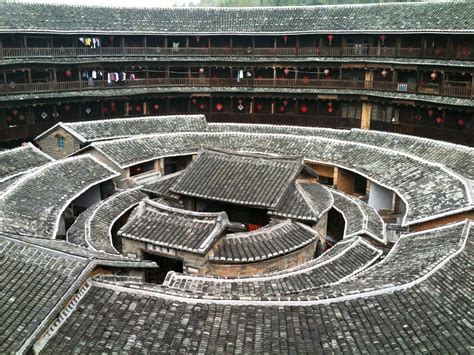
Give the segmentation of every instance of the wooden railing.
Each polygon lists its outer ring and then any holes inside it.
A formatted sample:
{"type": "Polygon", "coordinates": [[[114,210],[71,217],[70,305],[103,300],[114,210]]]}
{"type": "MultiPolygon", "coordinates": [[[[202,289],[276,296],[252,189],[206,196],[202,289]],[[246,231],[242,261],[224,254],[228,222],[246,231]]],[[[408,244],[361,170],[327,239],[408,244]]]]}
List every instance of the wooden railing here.
{"type": "Polygon", "coordinates": [[[425,85],[418,85],[410,83],[343,80],[309,79],[244,79],[239,82],[235,79],[225,78],[158,78],[156,79],[138,79],[107,83],[107,81],[97,80],[90,83],[86,81],[53,82],[37,83],[13,83],[0,85],[0,95],[10,95],[22,93],[56,92],[67,91],[78,91],[108,89],[135,88],[144,87],[237,87],[290,88],[313,89],[319,88],[334,89],[368,90],[398,92],[417,93],[463,97],[472,97],[471,88],[466,86],[462,87],[454,86],[443,86],[435,84],[425,85]]]}
{"type": "Polygon", "coordinates": [[[474,59],[474,50],[460,51],[442,49],[424,48],[368,47],[331,47],[255,48],[196,48],[188,47],[178,48],[156,47],[112,47],[90,48],[0,48],[0,59],[56,58],[111,57],[159,57],[164,56],[173,57],[206,56],[210,57],[219,56],[285,57],[301,57],[312,56],[335,57],[392,57],[449,59],[469,60],[474,59]]]}

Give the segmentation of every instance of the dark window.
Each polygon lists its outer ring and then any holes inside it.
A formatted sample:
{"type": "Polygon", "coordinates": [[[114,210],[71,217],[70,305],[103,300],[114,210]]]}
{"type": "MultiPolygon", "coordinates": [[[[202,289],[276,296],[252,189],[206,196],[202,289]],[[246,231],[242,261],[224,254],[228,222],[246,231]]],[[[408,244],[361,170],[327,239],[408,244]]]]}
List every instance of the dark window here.
{"type": "Polygon", "coordinates": [[[154,170],[154,161],[149,161],[151,162],[147,162],[140,164],[135,165],[130,167],[130,176],[133,176],[141,174],[145,172],[154,170]]]}

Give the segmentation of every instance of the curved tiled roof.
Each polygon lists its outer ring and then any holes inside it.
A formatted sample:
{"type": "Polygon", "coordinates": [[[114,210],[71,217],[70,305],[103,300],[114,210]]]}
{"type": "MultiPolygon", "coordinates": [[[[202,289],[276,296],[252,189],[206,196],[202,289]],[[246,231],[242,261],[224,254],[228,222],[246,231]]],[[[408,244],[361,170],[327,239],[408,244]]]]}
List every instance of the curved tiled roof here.
{"type": "Polygon", "coordinates": [[[112,119],[76,122],[60,122],[34,139],[38,140],[59,126],[74,136],[82,143],[103,140],[122,138],[136,135],[162,133],[196,131],[202,131],[206,129],[206,120],[204,115],[172,115],[170,116],[150,116],[112,119]]]}
{"type": "Polygon", "coordinates": [[[95,250],[113,254],[119,254],[113,245],[111,230],[115,221],[123,215],[127,211],[134,207],[143,199],[148,196],[137,188],[117,193],[104,200],[100,201],[83,212],[76,220],[67,232],[67,240],[72,243],[91,248],[95,250]]]}
{"type": "Polygon", "coordinates": [[[213,255],[209,257],[210,261],[222,263],[245,263],[256,262],[265,260],[289,253],[304,247],[318,238],[317,232],[304,224],[297,222],[284,221],[276,224],[267,226],[251,232],[245,233],[229,234],[224,238],[220,242],[214,249],[213,255]]]}
{"type": "Polygon", "coordinates": [[[54,160],[30,143],[26,145],[18,148],[2,151],[0,151],[0,183],[1,183],[28,172],[36,168],[48,163],[54,160]]]}
{"type": "Polygon", "coordinates": [[[474,342],[474,338],[468,327],[472,303],[471,283],[462,271],[472,269],[473,233],[468,222],[438,229],[402,237],[386,259],[361,274],[342,283],[322,289],[320,299],[302,296],[273,298],[254,301],[247,299],[224,299],[220,297],[214,300],[168,294],[158,287],[130,287],[125,283],[101,280],[89,282],[74,311],[65,311],[65,320],[51,330],[43,343],[36,348],[49,354],[68,351],[93,352],[97,350],[159,352],[167,351],[188,352],[256,352],[277,353],[300,352],[305,353],[338,352],[468,352],[474,342]]]}
{"type": "Polygon", "coordinates": [[[187,251],[199,254],[204,254],[212,247],[214,243],[224,232],[230,223],[225,212],[212,213],[194,212],[179,209],[149,200],[143,200],[128,221],[118,232],[119,235],[125,238],[149,243],[163,247],[187,251]]]}
{"type": "Polygon", "coordinates": [[[387,240],[385,232],[385,223],[375,209],[372,208],[367,204],[357,198],[336,190],[330,189],[334,199],[334,203],[333,207],[343,215],[345,221],[344,238],[356,235],[367,234],[378,241],[386,244],[387,240]]]}
{"type": "Polygon", "coordinates": [[[58,230],[59,220],[64,209],[77,197],[91,187],[119,175],[89,155],[76,157],[60,160],[47,164],[24,176],[9,187],[0,197],[0,223],[2,227],[2,232],[9,233],[34,236],[40,238],[54,239],[58,230]]]}
{"type": "Polygon", "coordinates": [[[229,34],[261,34],[338,33],[472,33],[474,28],[474,5],[470,2],[431,2],[372,4],[360,5],[283,7],[225,8],[115,8],[96,6],[74,6],[32,3],[17,3],[7,1],[0,3],[0,32],[80,33],[105,34],[119,33],[128,34],[212,34],[216,35],[229,34]]]}
{"type": "Polygon", "coordinates": [[[395,191],[403,200],[408,207],[403,220],[404,225],[418,223],[438,217],[473,209],[471,183],[442,166],[411,155],[366,144],[328,138],[299,135],[232,132],[210,132],[208,133],[186,133],[146,136],[107,142],[92,143],[92,146],[107,156],[119,166],[123,168],[141,162],[156,159],[161,157],[195,153],[201,146],[209,146],[221,149],[283,155],[290,155],[295,152],[304,156],[305,160],[339,166],[367,177],[381,185],[395,191]]]}
{"type": "Polygon", "coordinates": [[[282,272],[278,275],[274,275],[236,279],[213,278],[179,274],[172,272],[167,276],[164,285],[169,288],[177,289],[195,294],[202,293],[214,296],[225,295],[261,297],[294,294],[299,292],[312,290],[341,282],[371,265],[375,260],[379,258],[382,252],[357,237],[337,244],[337,251],[333,252],[327,258],[324,254],[319,257],[301,265],[295,270],[282,272]]]}

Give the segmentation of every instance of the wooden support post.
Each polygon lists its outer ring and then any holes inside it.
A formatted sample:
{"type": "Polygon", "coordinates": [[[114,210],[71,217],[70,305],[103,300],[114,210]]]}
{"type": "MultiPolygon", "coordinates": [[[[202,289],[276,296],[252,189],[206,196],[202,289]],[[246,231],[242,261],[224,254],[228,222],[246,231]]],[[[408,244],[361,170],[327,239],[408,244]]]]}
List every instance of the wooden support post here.
{"type": "Polygon", "coordinates": [[[370,128],[371,113],[372,109],[372,105],[366,101],[362,103],[362,110],[361,123],[361,127],[359,128],[369,130],[370,128]]]}

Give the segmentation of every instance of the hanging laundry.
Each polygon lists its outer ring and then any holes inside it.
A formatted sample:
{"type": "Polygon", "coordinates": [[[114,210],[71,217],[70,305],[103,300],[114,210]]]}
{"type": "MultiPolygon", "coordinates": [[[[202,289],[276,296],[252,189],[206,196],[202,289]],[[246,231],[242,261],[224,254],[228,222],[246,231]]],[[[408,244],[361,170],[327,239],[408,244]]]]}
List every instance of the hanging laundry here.
{"type": "Polygon", "coordinates": [[[94,78],[94,80],[97,79],[97,72],[94,70],[93,69],[91,76],[93,80],[94,78]]]}
{"type": "Polygon", "coordinates": [[[79,40],[83,45],[85,42],[85,38],[81,37],[80,36],[79,40]]]}
{"type": "Polygon", "coordinates": [[[85,38],[85,45],[89,47],[90,47],[92,42],[91,38],[85,38]]]}
{"type": "Polygon", "coordinates": [[[130,80],[135,80],[136,78],[134,73],[131,73],[129,77],[130,80]]]}
{"type": "Polygon", "coordinates": [[[88,80],[88,85],[90,86],[94,86],[93,78],[91,77],[89,77],[88,80]]]}
{"type": "Polygon", "coordinates": [[[82,77],[86,79],[88,78],[88,72],[86,71],[82,71],[82,77]]]}
{"type": "Polygon", "coordinates": [[[98,37],[93,38],[95,39],[95,48],[99,48],[101,47],[100,40],[98,37]]]}
{"type": "Polygon", "coordinates": [[[112,73],[107,73],[107,82],[110,86],[112,83],[112,73]]]}

